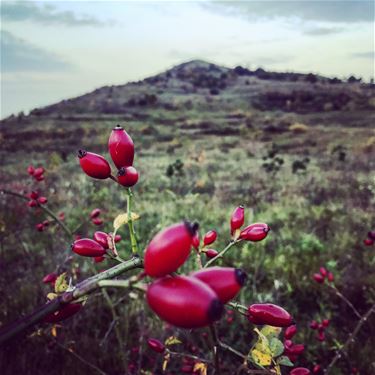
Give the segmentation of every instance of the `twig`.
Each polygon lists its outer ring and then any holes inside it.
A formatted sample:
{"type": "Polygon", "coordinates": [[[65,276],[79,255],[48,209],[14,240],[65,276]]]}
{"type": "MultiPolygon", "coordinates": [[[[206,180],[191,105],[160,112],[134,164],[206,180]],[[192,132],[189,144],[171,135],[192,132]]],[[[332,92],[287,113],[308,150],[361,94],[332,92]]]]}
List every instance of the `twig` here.
{"type": "Polygon", "coordinates": [[[138,254],[138,247],[136,235],[134,228],[134,224],[132,218],[132,202],[133,194],[130,188],[128,188],[127,193],[127,208],[128,224],[130,236],[132,253],[133,255],[134,256],[138,254]]]}
{"type": "Polygon", "coordinates": [[[181,353],[172,351],[168,349],[167,352],[174,356],[183,357],[187,357],[202,362],[211,364],[212,362],[212,361],[196,356],[191,354],[185,353],[181,353]]]}
{"type": "Polygon", "coordinates": [[[205,268],[209,267],[212,263],[216,262],[218,259],[222,258],[229,249],[236,244],[242,240],[235,240],[237,241],[232,241],[217,255],[213,258],[211,259],[205,264],[204,268],[205,268]]]}
{"type": "Polygon", "coordinates": [[[220,359],[218,349],[218,345],[219,347],[220,343],[215,326],[213,324],[210,326],[210,330],[214,344],[212,349],[214,358],[215,366],[216,373],[219,374],[221,373],[220,368],[220,359]]]}
{"type": "Polygon", "coordinates": [[[345,351],[352,341],[353,343],[356,336],[359,332],[365,322],[367,321],[371,314],[375,312],[375,303],[367,312],[366,314],[362,316],[360,320],[358,322],[354,330],[349,336],[347,340],[341,348],[337,350],[335,357],[332,360],[325,371],[326,375],[330,372],[336,363],[341,357],[342,353],[345,352],[345,351]]]}
{"type": "Polygon", "coordinates": [[[80,361],[98,372],[99,373],[103,375],[107,375],[107,373],[103,371],[95,365],[89,362],[85,359],[76,353],[72,350],[59,343],[56,339],[55,342],[55,343],[61,348],[67,351],[80,361]]]}
{"type": "Polygon", "coordinates": [[[351,302],[335,287],[337,286],[331,285],[328,286],[334,291],[336,295],[344,301],[352,310],[356,316],[357,316],[360,320],[362,316],[361,315],[351,302]]]}
{"type": "Polygon", "coordinates": [[[125,262],[117,265],[103,272],[89,278],[76,285],[73,291],[66,292],[57,298],[39,308],[29,315],[18,320],[0,329],[0,345],[4,343],[16,335],[37,323],[42,321],[46,316],[58,310],[64,304],[72,302],[94,291],[99,288],[98,283],[99,281],[113,278],[127,271],[137,268],[141,268],[143,265],[142,259],[135,257],[125,262]]]}
{"type": "Polygon", "coordinates": [[[100,347],[103,346],[114,326],[117,322],[117,320],[113,319],[115,320],[112,320],[103,338],[100,342],[99,345],[100,347]]]}

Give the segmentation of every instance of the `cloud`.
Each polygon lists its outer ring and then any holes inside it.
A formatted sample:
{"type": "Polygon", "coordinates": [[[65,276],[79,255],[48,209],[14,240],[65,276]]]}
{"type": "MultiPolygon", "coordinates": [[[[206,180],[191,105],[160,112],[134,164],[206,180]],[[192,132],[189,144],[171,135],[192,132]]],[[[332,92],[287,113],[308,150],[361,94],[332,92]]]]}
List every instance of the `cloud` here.
{"type": "Polygon", "coordinates": [[[306,29],[306,30],[302,32],[306,35],[314,36],[318,36],[335,34],[340,33],[344,31],[344,28],[338,27],[314,27],[312,28],[306,29]]]}
{"type": "Polygon", "coordinates": [[[367,52],[353,53],[352,52],[351,57],[355,58],[368,59],[370,59],[375,60],[375,51],[369,51],[367,52]]]}
{"type": "Polygon", "coordinates": [[[374,2],[370,0],[329,0],[325,1],[313,0],[275,1],[277,0],[249,1],[224,1],[213,0],[209,3],[202,3],[201,5],[207,8],[222,14],[240,16],[252,20],[262,18],[282,18],[287,19],[296,18],[311,21],[336,22],[350,23],[357,22],[374,22],[374,2]]]}
{"type": "Polygon", "coordinates": [[[1,6],[1,16],[2,20],[19,22],[17,21],[32,21],[45,24],[58,24],[70,26],[101,26],[105,24],[101,21],[93,17],[84,15],[79,17],[71,11],[58,11],[55,6],[48,4],[43,4],[37,5],[36,3],[29,1],[4,1],[1,6]]]}
{"type": "Polygon", "coordinates": [[[12,72],[46,72],[68,70],[72,68],[72,65],[62,59],[58,56],[48,51],[42,49],[22,39],[16,37],[8,31],[1,30],[1,39],[0,48],[2,52],[1,57],[1,65],[3,73],[12,72]]]}

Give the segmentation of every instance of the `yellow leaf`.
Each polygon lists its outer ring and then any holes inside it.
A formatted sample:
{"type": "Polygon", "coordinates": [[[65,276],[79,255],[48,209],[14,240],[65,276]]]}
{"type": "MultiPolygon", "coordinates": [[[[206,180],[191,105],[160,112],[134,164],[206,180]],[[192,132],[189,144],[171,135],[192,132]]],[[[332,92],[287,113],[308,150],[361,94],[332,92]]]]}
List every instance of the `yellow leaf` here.
{"type": "Polygon", "coordinates": [[[206,364],[202,362],[199,362],[194,365],[193,372],[199,371],[201,375],[207,375],[207,364],[206,364]]]}
{"type": "MultiPolygon", "coordinates": [[[[115,233],[122,225],[129,223],[128,222],[128,214],[126,213],[122,213],[124,214],[120,214],[115,218],[113,224],[115,233]]],[[[138,220],[140,217],[139,215],[133,212],[131,214],[131,220],[134,221],[138,220]]]]}
{"type": "Polygon", "coordinates": [[[252,357],[255,363],[261,366],[267,366],[271,365],[272,361],[272,357],[270,354],[264,353],[262,351],[255,349],[254,348],[251,352],[252,357]]]}
{"type": "Polygon", "coordinates": [[[268,355],[272,355],[272,351],[271,351],[268,338],[256,328],[253,330],[259,335],[258,340],[254,348],[255,349],[259,351],[268,355]]]}
{"type": "Polygon", "coordinates": [[[53,325],[51,329],[51,333],[53,337],[57,337],[57,326],[55,325],[53,325]]]}
{"type": "Polygon", "coordinates": [[[51,301],[59,296],[55,293],[48,293],[47,295],[47,299],[51,301]]]}
{"type": "Polygon", "coordinates": [[[169,346],[182,343],[178,338],[174,336],[172,336],[168,337],[165,341],[165,345],[168,346],[169,346]]]}
{"type": "Polygon", "coordinates": [[[165,372],[169,361],[170,359],[170,355],[168,352],[164,357],[164,359],[162,367],[163,372],[165,372]]]}
{"type": "Polygon", "coordinates": [[[281,332],[281,328],[277,327],[273,327],[271,326],[265,325],[261,330],[260,332],[269,339],[270,338],[274,337],[278,337],[281,332]]]}
{"type": "Polygon", "coordinates": [[[68,284],[66,280],[66,272],[63,273],[57,277],[55,284],[55,291],[57,294],[64,293],[68,288],[68,284]]]}

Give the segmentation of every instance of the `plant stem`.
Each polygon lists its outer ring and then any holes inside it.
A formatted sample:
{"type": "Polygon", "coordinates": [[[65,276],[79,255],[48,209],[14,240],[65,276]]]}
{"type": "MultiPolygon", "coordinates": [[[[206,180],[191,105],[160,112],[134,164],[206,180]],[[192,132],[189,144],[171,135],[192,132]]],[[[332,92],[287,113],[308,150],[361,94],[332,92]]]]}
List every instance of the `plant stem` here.
{"type": "Polygon", "coordinates": [[[330,363],[324,373],[328,375],[336,363],[340,358],[342,354],[346,351],[346,350],[352,341],[353,343],[356,336],[359,332],[365,322],[367,321],[371,314],[375,312],[375,303],[367,312],[366,314],[361,317],[356,326],[354,330],[349,336],[347,340],[343,346],[339,349],[337,351],[335,356],[330,363]]]}
{"type": "Polygon", "coordinates": [[[186,353],[181,353],[172,351],[168,349],[167,348],[168,353],[169,353],[173,356],[183,357],[187,357],[192,359],[197,360],[204,363],[212,363],[211,361],[194,355],[186,353]]]}
{"type": "Polygon", "coordinates": [[[242,240],[234,240],[236,241],[231,241],[218,255],[211,259],[205,264],[204,268],[206,268],[210,266],[213,263],[224,256],[227,251],[233,246],[237,243],[241,241],[242,240]]]}
{"type": "Polygon", "coordinates": [[[361,316],[357,309],[354,306],[337,288],[335,285],[329,285],[330,288],[334,291],[336,295],[344,301],[352,310],[356,316],[360,319],[361,319],[361,316]]]}
{"type": "Polygon", "coordinates": [[[130,270],[143,267],[143,260],[137,257],[135,257],[125,262],[117,265],[103,272],[89,278],[76,285],[73,291],[66,292],[50,302],[40,307],[30,314],[0,329],[0,345],[12,338],[16,335],[37,323],[42,321],[46,316],[58,310],[64,304],[72,302],[94,291],[99,288],[98,284],[101,280],[110,279],[130,270]]]}
{"type": "Polygon", "coordinates": [[[127,206],[128,224],[130,235],[132,254],[134,256],[138,255],[138,247],[136,235],[134,228],[134,224],[131,215],[132,211],[132,202],[133,194],[130,188],[128,188],[127,191],[127,206]]]}
{"type": "Polygon", "coordinates": [[[219,374],[220,374],[220,359],[218,349],[219,344],[219,340],[216,329],[214,325],[210,325],[210,330],[213,342],[213,348],[212,348],[215,366],[216,373],[219,374]]]}

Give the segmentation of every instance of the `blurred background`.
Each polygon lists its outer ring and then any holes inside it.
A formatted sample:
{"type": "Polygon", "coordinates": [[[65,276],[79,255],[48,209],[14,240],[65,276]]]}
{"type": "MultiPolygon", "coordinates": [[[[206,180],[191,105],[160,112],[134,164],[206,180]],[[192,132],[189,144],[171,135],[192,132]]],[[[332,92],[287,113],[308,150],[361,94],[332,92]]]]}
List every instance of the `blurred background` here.
{"type": "MultiPolygon", "coordinates": [[[[141,177],[134,189],[134,211],[142,215],[136,226],[142,249],[160,229],[186,218],[200,221],[201,234],[215,228],[219,235],[214,247],[220,251],[230,239],[229,217],[239,203],[246,206],[246,222],[267,222],[272,230],[266,240],[257,244],[245,243],[231,250],[222,264],[244,268],[250,279],[237,300],[245,305],[266,301],[282,305],[293,314],[299,330],[294,342],[305,344],[305,351],[294,363],[311,369],[318,364],[326,368],[358,323],[358,317],[327,282],[318,285],[311,276],[323,265],[334,274],[336,286],[362,315],[375,303],[374,246],[364,244],[368,230],[375,230],[375,168],[374,3],[370,1],[299,1],[1,1],[1,68],[0,189],[9,193],[0,195],[0,326],[5,324],[43,304],[52,288],[41,281],[48,272],[67,272],[75,283],[114,264],[110,260],[97,264],[77,256],[65,262],[73,237],[64,233],[42,209],[28,207],[27,195],[33,190],[48,198],[47,206],[77,235],[90,238],[96,230],[111,231],[114,217],[125,210],[125,194],[111,181],[94,181],[82,173],[75,153],[81,148],[109,157],[106,146],[111,129],[120,123],[133,138],[136,149],[135,165],[141,177]],[[330,319],[324,340],[320,340],[309,322],[330,319]],[[44,180],[38,181],[27,173],[28,165],[45,168],[44,180]],[[93,208],[100,208],[103,222],[96,225],[88,217],[93,208]]],[[[150,336],[163,340],[174,334],[183,342],[174,349],[209,358],[210,346],[203,329],[191,333],[164,325],[146,306],[142,292],[131,290],[108,290],[108,295],[94,294],[77,316],[56,326],[40,325],[9,344],[0,353],[1,374],[81,374],[91,372],[111,374],[161,374],[162,357],[151,352],[144,343],[150,336]]],[[[332,370],[332,374],[374,374],[375,319],[373,314],[332,370]]],[[[221,338],[246,354],[254,342],[253,326],[240,315],[228,316],[217,325],[221,338]]],[[[241,364],[228,353],[221,354],[224,374],[235,374],[241,364]]],[[[118,247],[123,258],[130,257],[129,234],[123,227],[118,247]]],[[[170,374],[181,374],[182,361],[176,359],[167,364],[170,374]]],[[[188,272],[196,266],[192,258],[181,271],[188,272]]]]}

